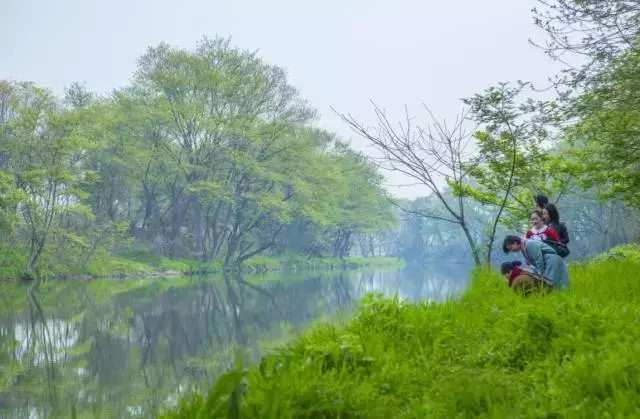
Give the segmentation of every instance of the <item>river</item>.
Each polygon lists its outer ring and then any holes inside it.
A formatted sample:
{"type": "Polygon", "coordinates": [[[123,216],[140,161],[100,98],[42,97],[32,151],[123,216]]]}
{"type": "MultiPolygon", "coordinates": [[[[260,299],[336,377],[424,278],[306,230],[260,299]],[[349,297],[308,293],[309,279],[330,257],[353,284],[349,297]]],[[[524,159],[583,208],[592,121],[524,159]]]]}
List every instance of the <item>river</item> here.
{"type": "Polygon", "coordinates": [[[171,279],[150,279],[142,286],[109,294],[109,280],[90,286],[85,283],[65,284],[65,290],[53,298],[39,298],[42,311],[25,296],[23,305],[19,300],[0,315],[0,417],[32,418],[69,417],[72,408],[81,416],[118,417],[153,417],[156,412],[173,404],[179,395],[193,388],[206,386],[242,356],[245,363],[255,362],[262,354],[293,339],[314,321],[341,322],[350,316],[362,297],[368,293],[378,293],[411,301],[436,301],[459,294],[469,281],[465,268],[455,266],[449,269],[309,272],[285,273],[222,278],[218,276],[181,279],[172,287],[171,279]]]}

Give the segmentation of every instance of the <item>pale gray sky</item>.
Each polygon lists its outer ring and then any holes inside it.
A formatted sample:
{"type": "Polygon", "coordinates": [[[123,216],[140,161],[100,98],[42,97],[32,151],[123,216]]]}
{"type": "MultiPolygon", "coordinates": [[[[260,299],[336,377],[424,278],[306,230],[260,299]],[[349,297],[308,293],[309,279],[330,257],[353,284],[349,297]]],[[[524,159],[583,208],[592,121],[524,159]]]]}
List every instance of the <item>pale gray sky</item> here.
{"type": "MultiPolygon", "coordinates": [[[[73,81],[82,81],[93,91],[104,92],[126,85],[135,67],[136,60],[148,46],[161,42],[192,49],[203,35],[230,37],[235,46],[255,50],[268,62],[287,69],[290,81],[323,114],[317,125],[338,133],[356,148],[366,151],[365,143],[348,130],[328,107],[351,113],[366,123],[374,123],[369,100],[373,100],[392,112],[400,112],[405,104],[418,114],[422,103],[428,104],[439,117],[452,120],[461,108],[460,99],[501,81],[530,80],[541,84],[559,68],[539,50],[528,45],[528,38],[542,39],[543,35],[533,25],[530,11],[536,0],[326,0],[320,1],[284,0],[119,0],[101,1],[79,0],[0,0],[0,79],[31,80],[60,92],[73,81]]],[[[399,187],[393,186],[412,182],[397,175],[388,175],[389,190],[400,196],[411,197],[428,194],[424,187],[399,187]]]]}

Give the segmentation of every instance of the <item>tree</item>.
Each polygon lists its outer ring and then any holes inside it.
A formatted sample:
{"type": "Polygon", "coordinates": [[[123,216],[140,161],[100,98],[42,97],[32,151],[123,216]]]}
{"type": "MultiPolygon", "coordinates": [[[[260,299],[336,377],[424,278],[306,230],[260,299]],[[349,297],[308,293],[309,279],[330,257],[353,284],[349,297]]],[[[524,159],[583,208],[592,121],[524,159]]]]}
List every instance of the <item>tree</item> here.
{"type": "Polygon", "coordinates": [[[4,237],[8,237],[14,232],[16,223],[18,218],[16,210],[19,199],[18,191],[14,188],[11,176],[3,171],[0,171],[0,234],[4,237]]]}
{"type": "Polygon", "coordinates": [[[331,223],[332,227],[329,239],[333,242],[332,257],[344,257],[349,255],[353,243],[356,236],[369,234],[392,227],[394,223],[390,202],[386,197],[381,185],[382,178],[374,166],[367,162],[364,157],[342,145],[337,158],[339,178],[343,179],[340,194],[335,194],[331,211],[332,217],[331,223]]]}
{"type": "Polygon", "coordinates": [[[527,216],[532,207],[532,199],[535,193],[544,192],[550,195],[554,186],[565,185],[559,189],[566,190],[567,183],[555,182],[559,174],[549,169],[552,159],[550,145],[545,146],[544,142],[549,138],[544,124],[554,112],[554,102],[535,102],[531,99],[521,101],[519,98],[526,84],[514,87],[502,82],[497,86],[489,88],[482,94],[478,94],[464,101],[470,108],[471,117],[480,124],[481,130],[475,133],[478,152],[468,163],[468,171],[475,181],[459,185],[451,184],[454,193],[470,197],[484,205],[489,205],[495,208],[493,219],[487,231],[485,248],[486,262],[490,263],[496,235],[499,223],[503,223],[513,228],[518,226],[520,220],[527,216]]]}
{"type": "Polygon", "coordinates": [[[27,83],[15,85],[10,118],[3,126],[0,142],[0,152],[6,156],[8,161],[6,165],[13,175],[15,184],[21,193],[21,201],[19,207],[28,239],[29,256],[26,268],[30,272],[36,270],[39,261],[50,239],[64,237],[66,232],[58,229],[63,217],[68,217],[72,212],[85,213],[78,200],[82,195],[77,186],[83,176],[81,167],[78,163],[87,144],[77,131],[77,120],[56,102],[52,94],[46,90],[27,83]]]}
{"type": "Polygon", "coordinates": [[[327,230],[345,223],[350,226],[342,229],[338,254],[343,254],[352,237],[351,229],[361,230],[380,219],[368,214],[353,222],[349,221],[352,208],[362,212],[365,207],[387,214],[372,202],[382,196],[381,189],[371,189],[356,182],[369,182],[372,177],[352,159],[345,163],[347,153],[340,150],[339,142],[328,134],[306,127],[316,114],[288,82],[282,69],[266,64],[253,53],[231,47],[227,40],[205,38],[194,52],[173,48],[163,44],[149,50],[140,60],[134,86],[122,94],[141,111],[129,112],[140,117],[138,125],[150,128],[134,137],[154,153],[147,160],[142,199],[136,216],[137,234],[150,233],[149,239],[162,243],[162,249],[168,257],[197,257],[204,261],[222,259],[226,265],[235,265],[275,246],[277,237],[291,224],[306,226],[314,224],[327,230]],[[350,210],[338,216],[335,208],[344,208],[350,201],[350,210]],[[355,191],[361,187],[361,196],[355,191]]]}
{"type": "Polygon", "coordinates": [[[287,82],[284,72],[279,68],[265,64],[252,53],[231,47],[228,40],[204,38],[194,53],[162,45],[149,49],[141,59],[136,77],[135,89],[147,104],[159,128],[159,148],[169,157],[174,169],[160,171],[152,183],[154,188],[164,188],[168,200],[155,213],[159,220],[169,257],[193,250],[183,247],[184,229],[193,237],[197,252],[203,260],[211,260],[224,251],[227,263],[237,257],[242,259],[267,243],[249,243],[248,236],[258,226],[270,229],[275,235],[279,231],[278,220],[267,220],[264,214],[285,215],[284,211],[275,211],[275,207],[284,205],[291,198],[276,165],[280,155],[297,146],[292,135],[295,126],[307,122],[315,114],[287,82]]]}
{"type": "Polygon", "coordinates": [[[565,0],[537,0],[540,6],[532,9],[535,24],[547,34],[548,38],[543,44],[533,43],[546,51],[549,56],[566,64],[565,77],[561,77],[558,82],[575,87],[588,85],[595,76],[612,61],[616,60],[627,49],[638,52],[636,40],[640,23],[640,4],[636,1],[565,0]],[[582,63],[578,65],[568,62],[566,55],[580,56],[582,63]]]}
{"type": "Polygon", "coordinates": [[[72,84],[60,99],[33,84],[0,82],[0,227],[4,233],[15,229],[16,248],[28,254],[27,270],[54,268],[58,274],[85,272],[93,259],[116,254],[127,256],[149,251],[156,256],[196,259],[206,262],[219,261],[231,268],[262,252],[303,252],[315,255],[348,255],[357,235],[372,235],[392,224],[392,217],[376,170],[331,134],[308,126],[316,113],[289,83],[283,69],[263,62],[255,53],[232,47],[228,40],[204,38],[192,52],[162,44],[149,49],[140,59],[132,85],[105,97],[96,96],[79,83],[72,84]],[[277,240],[283,234],[295,240],[277,240]]]}
{"type": "MultiPolygon", "coordinates": [[[[13,184],[13,178],[9,169],[9,153],[0,149],[0,232],[4,237],[8,237],[14,231],[17,220],[17,206],[19,199],[19,195],[13,184]]],[[[11,83],[4,81],[0,81],[0,146],[5,140],[7,135],[9,135],[9,127],[7,123],[12,117],[15,98],[15,88],[11,83]]]]}
{"type": "Polygon", "coordinates": [[[613,197],[620,194],[628,204],[636,208],[640,207],[640,135],[640,99],[636,94],[640,81],[640,73],[638,69],[640,62],[640,52],[629,50],[623,54],[606,69],[602,71],[586,91],[572,103],[571,113],[576,122],[565,131],[574,163],[566,165],[566,169],[575,176],[585,188],[597,186],[601,187],[601,197],[613,197]]]}
{"type": "Polygon", "coordinates": [[[480,266],[479,250],[470,230],[468,221],[465,215],[465,204],[463,195],[456,197],[452,200],[445,198],[440,185],[445,178],[447,182],[461,190],[468,177],[468,167],[463,163],[467,160],[466,149],[470,139],[463,129],[464,114],[450,127],[445,123],[438,122],[432,113],[427,110],[431,124],[426,127],[414,125],[407,111],[405,121],[394,127],[384,111],[374,104],[374,111],[377,118],[377,128],[369,129],[350,115],[340,114],[341,118],[355,132],[369,141],[382,156],[374,160],[381,167],[387,170],[400,172],[414,179],[426,187],[429,192],[435,196],[445,211],[443,216],[430,213],[422,213],[424,217],[435,219],[457,225],[463,231],[475,263],[480,266]]]}

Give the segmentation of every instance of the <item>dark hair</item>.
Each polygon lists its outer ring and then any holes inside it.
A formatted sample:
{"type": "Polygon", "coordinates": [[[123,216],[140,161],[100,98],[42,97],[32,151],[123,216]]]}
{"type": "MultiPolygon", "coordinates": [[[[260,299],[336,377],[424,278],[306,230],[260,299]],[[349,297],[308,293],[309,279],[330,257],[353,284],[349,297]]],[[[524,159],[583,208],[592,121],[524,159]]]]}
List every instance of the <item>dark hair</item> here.
{"type": "Polygon", "coordinates": [[[548,197],[545,195],[536,195],[534,198],[535,202],[538,207],[543,208],[548,204],[548,197]]]}
{"type": "Polygon", "coordinates": [[[503,244],[503,249],[504,253],[509,253],[507,246],[512,244],[521,243],[522,241],[520,237],[511,235],[507,235],[504,239],[503,244]]]}
{"type": "Polygon", "coordinates": [[[508,261],[501,264],[501,271],[502,275],[506,275],[505,274],[510,272],[516,267],[521,265],[523,263],[520,261],[508,261]]]}
{"type": "Polygon", "coordinates": [[[543,208],[547,210],[549,216],[550,222],[558,224],[559,222],[559,214],[557,209],[555,205],[550,203],[543,208]]]}

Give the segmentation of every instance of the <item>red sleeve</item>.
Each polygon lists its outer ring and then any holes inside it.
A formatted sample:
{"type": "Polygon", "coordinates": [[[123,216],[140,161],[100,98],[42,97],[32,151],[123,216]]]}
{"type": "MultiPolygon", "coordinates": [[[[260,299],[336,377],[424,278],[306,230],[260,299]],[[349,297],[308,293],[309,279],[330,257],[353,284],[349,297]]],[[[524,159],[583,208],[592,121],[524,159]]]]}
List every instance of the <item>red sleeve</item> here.
{"type": "Polygon", "coordinates": [[[560,241],[560,238],[558,234],[550,227],[549,226],[545,232],[548,238],[554,241],[560,241]]]}
{"type": "Polygon", "coordinates": [[[531,230],[529,230],[526,232],[526,236],[524,237],[528,238],[531,238],[533,234],[531,230]]]}

